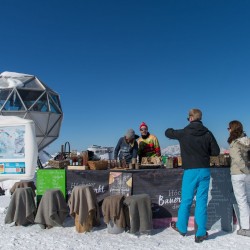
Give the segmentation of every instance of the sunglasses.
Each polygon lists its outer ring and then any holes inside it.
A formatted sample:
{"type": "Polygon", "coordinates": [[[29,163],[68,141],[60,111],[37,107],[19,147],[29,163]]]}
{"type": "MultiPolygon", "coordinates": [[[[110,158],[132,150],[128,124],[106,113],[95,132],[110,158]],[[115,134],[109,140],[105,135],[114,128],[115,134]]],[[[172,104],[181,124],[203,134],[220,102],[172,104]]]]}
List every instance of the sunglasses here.
{"type": "Polygon", "coordinates": [[[232,129],[228,127],[227,130],[228,130],[232,129]]]}
{"type": "Polygon", "coordinates": [[[140,131],[147,131],[146,127],[145,129],[140,129],[140,131]]]}

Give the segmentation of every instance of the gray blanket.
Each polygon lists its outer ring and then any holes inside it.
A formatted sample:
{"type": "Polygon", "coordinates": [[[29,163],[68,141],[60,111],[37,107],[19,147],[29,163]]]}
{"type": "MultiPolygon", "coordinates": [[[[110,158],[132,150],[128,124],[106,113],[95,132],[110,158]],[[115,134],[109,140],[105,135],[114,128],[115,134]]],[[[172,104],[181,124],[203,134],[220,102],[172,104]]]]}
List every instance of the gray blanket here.
{"type": "Polygon", "coordinates": [[[68,209],[67,204],[62,193],[59,189],[51,189],[46,191],[41,200],[39,204],[39,206],[37,210],[37,214],[35,218],[35,223],[39,223],[42,228],[50,228],[56,226],[62,226],[65,219],[68,214],[68,209]]]}
{"type": "Polygon", "coordinates": [[[16,188],[20,188],[29,187],[32,189],[34,196],[37,194],[35,192],[36,188],[36,187],[33,181],[19,181],[21,182],[16,182],[12,187],[10,190],[10,193],[13,194],[15,192],[16,188]]]}
{"type": "Polygon", "coordinates": [[[34,220],[36,212],[36,207],[35,203],[33,190],[29,187],[25,187],[27,188],[16,188],[15,191],[12,196],[11,199],[7,212],[5,219],[5,223],[8,224],[13,222],[17,225],[26,225],[34,223],[34,220]]]}
{"type": "Polygon", "coordinates": [[[99,226],[100,224],[100,213],[95,192],[91,186],[75,186],[72,191],[68,204],[70,209],[70,214],[74,219],[78,214],[78,219],[80,224],[83,225],[87,222],[90,215],[92,212],[93,218],[93,226],[99,226]]]}
{"type": "Polygon", "coordinates": [[[148,194],[141,194],[139,195],[135,195],[127,197],[123,203],[127,205],[129,209],[130,225],[130,233],[138,233],[136,232],[144,233],[148,233],[151,231],[152,227],[152,219],[151,200],[148,194]]]}

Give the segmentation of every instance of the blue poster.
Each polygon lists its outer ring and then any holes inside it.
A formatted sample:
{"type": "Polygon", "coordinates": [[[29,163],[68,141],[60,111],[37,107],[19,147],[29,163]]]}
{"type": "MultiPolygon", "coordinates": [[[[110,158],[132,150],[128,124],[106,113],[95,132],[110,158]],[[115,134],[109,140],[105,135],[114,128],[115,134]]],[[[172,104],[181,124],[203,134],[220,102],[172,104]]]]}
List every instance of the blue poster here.
{"type": "Polygon", "coordinates": [[[9,126],[1,127],[0,130],[0,159],[17,159],[24,158],[25,156],[25,128],[24,124],[19,126],[9,126]]]}

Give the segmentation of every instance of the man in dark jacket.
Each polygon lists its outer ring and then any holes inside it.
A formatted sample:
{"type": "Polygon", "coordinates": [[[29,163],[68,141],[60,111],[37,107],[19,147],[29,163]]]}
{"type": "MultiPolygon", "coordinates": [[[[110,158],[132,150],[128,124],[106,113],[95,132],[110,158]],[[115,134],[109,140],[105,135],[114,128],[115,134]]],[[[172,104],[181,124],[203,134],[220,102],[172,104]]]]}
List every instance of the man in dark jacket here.
{"type": "Polygon", "coordinates": [[[207,205],[210,176],[210,156],[216,156],[220,154],[220,149],[213,135],[201,122],[202,116],[202,112],[198,109],[191,109],[189,112],[188,121],[191,123],[183,129],[177,130],[170,128],[165,131],[165,136],[171,139],[176,139],[179,141],[181,150],[182,164],[184,171],[182,182],[182,188],[181,203],[178,212],[178,219],[177,223],[173,222],[171,224],[172,228],[179,232],[181,235],[185,236],[187,232],[188,222],[190,210],[193,200],[195,194],[196,196],[195,219],[196,232],[195,235],[195,242],[199,243],[208,238],[208,235],[206,231],[207,215],[207,205]]]}
{"type": "Polygon", "coordinates": [[[124,159],[125,160],[127,165],[133,161],[136,162],[137,155],[138,149],[138,144],[135,138],[137,137],[138,139],[138,136],[136,136],[134,131],[133,129],[129,129],[124,137],[121,137],[118,142],[115,148],[114,153],[114,158],[116,161],[119,156],[119,160],[121,163],[124,159]]]}

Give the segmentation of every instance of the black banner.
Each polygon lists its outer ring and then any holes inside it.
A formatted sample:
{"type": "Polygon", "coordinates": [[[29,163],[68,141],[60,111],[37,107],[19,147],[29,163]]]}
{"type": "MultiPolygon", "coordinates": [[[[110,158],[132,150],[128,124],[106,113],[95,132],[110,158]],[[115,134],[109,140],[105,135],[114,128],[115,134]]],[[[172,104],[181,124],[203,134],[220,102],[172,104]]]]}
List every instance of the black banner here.
{"type": "Polygon", "coordinates": [[[69,199],[69,197],[74,187],[74,186],[83,185],[88,185],[92,186],[97,196],[97,198],[98,202],[103,200],[103,199],[109,195],[109,171],[107,170],[93,170],[89,171],[75,170],[67,170],[67,195],[69,199]]]}
{"type": "MultiPolygon", "coordinates": [[[[181,187],[183,171],[182,169],[152,169],[150,170],[146,170],[118,171],[111,174],[109,170],[93,170],[89,171],[71,170],[67,170],[67,194],[70,195],[74,186],[79,185],[91,185],[94,189],[97,195],[98,202],[103,200],[106,196],[117,194],[117,193],[126,195],[129,194],[133,195],[146,193],[151,197],[152,205],[153,219],[160,220],[167,218],[169,222],[173,217],[177,217],[178,210],[181,200],[181,187]],[[131,190],[131,179],[132,181],[132,193],[131,190]]],[[[234,199],[229,168],[220,168],[216,167],[211,169],[211,178],[208,202],[208,229],[221,229],[225,231],[232,231],[233,205],[234,199]]],[[[191,219],[194,214],[195,202],[193,202],[190,213],[191,219]]]]}
{"type": "Polygon", "coordinates": [[[181,188],[183,169],[170,169],[172,170],[164,169],[158,169],[156,170],[150,170],[139,172],[133,175],[133,194],[140,194],[145,193],[150,195],[152,202],[152,206],[153,218],[166,218],[177,217],[177,214],[181,199],[181,188]]]}

